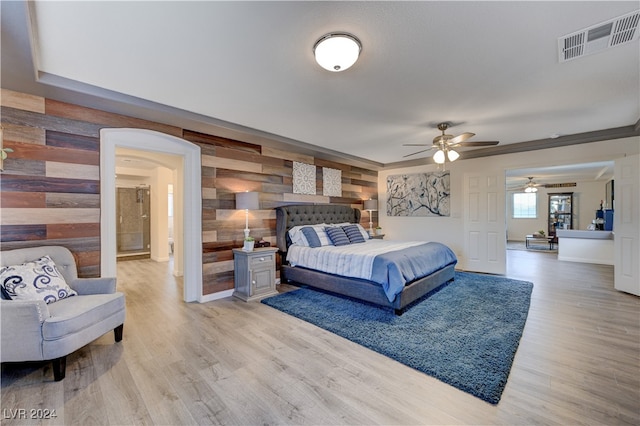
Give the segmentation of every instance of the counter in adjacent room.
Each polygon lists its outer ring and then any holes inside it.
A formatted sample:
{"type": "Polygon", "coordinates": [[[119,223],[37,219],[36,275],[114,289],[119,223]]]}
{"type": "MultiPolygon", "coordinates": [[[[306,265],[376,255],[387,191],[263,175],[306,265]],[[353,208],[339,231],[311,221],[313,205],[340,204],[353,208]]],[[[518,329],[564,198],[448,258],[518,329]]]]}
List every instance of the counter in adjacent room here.
{"type": "Polygon", "coordinates": [[[557,230],[558,244],[558,260],[567,261],[610,265],[614,265],[614,235],[612,231],[568,230],[557,230]]]}

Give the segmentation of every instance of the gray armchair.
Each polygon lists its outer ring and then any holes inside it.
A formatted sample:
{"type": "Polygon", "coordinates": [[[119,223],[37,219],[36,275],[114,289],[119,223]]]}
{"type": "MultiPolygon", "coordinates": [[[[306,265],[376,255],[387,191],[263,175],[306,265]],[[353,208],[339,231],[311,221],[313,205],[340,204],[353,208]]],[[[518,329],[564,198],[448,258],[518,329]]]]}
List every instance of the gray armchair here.
{"type": "Polygon", "coordinates": [[[1,362],[17,362],[53,360],[54,381],[64,380],[66,365],[66,356],[96,339],[109,331],[114,330],[116,343],[121,341],[125,316],[125,303],[124,294],[116,291],[116,279],[112,277],[98,278],[78,278],[76,263],[72,254],[67,248],[59,246],[42,246],[30,248],[19,249],[0,252],[0,266],[23,264],[46,255],[50,256],[70,287],[79,294],[48,304],[41,300],[37,301],[6,300],[3,294],[0,303],[1,362]]]}

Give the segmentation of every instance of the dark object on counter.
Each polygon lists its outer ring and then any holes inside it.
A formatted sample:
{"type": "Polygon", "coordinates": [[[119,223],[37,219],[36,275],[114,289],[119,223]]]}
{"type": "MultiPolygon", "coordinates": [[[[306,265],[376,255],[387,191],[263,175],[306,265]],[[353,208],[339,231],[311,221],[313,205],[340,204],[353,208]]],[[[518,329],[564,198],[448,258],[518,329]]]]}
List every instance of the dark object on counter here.
{"type": "Polygon", "coordinates": [[[607,231],[611,231],[613,230],[613,226],[614,210],[610,209],[605,209],[604,212],[604,230],[607,231]]]}

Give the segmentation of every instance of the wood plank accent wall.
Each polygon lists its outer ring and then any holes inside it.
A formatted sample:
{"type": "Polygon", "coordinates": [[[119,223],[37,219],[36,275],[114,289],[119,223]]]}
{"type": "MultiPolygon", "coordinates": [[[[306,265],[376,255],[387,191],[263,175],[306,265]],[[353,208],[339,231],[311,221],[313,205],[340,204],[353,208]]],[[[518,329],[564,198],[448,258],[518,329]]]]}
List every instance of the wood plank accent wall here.
{"type": "MultiPolygon", "coordinates": [[[[235,193],[248,190],[259,192],[260,210],[249,212],[251,235],[275,243],[275,207],[286,204],[307,203],[333,203],[362,208],[362,199],[377,198],[377,171],[364,169],[311,156],[197,132],[172,126],[14,92],[2,89],[2,125],[4,129],[4,146],[14,150],[4,164],[5,170],[0,176],[0,240],[3,250],[40,245],[63,245],[69,247],[78,259],[81,277],[99,276],[100,270],[100,209],[107,206],[100,206],[99,147],[99,130],[104,127],[122,127],[150,129],[183,138],[201,147],[202,173],[203,295],[233,288],[233,248],[242,246],[245,212],[235,210],[235,193]],[[317,193],[322,195],[322,166],[342,171],[342,197],[331,197],[294,194],[292,177],[293,161],[317,165],[317,193]]],[[[368,226],[368,215],[363,214],[363,225],[368,226]]]]}

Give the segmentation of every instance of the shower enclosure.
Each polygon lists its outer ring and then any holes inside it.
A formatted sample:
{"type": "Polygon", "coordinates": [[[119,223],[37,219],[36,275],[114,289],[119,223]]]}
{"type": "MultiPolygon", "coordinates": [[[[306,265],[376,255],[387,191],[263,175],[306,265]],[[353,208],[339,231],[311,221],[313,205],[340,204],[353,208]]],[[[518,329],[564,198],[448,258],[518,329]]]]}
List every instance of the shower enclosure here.
{"type": "Polygon", "coordinates": [[[140,186],[133,188],[117,188],[116,212],[117,228],[117,257],[145,255],[150,255],[150,186],[140,186]]]}

